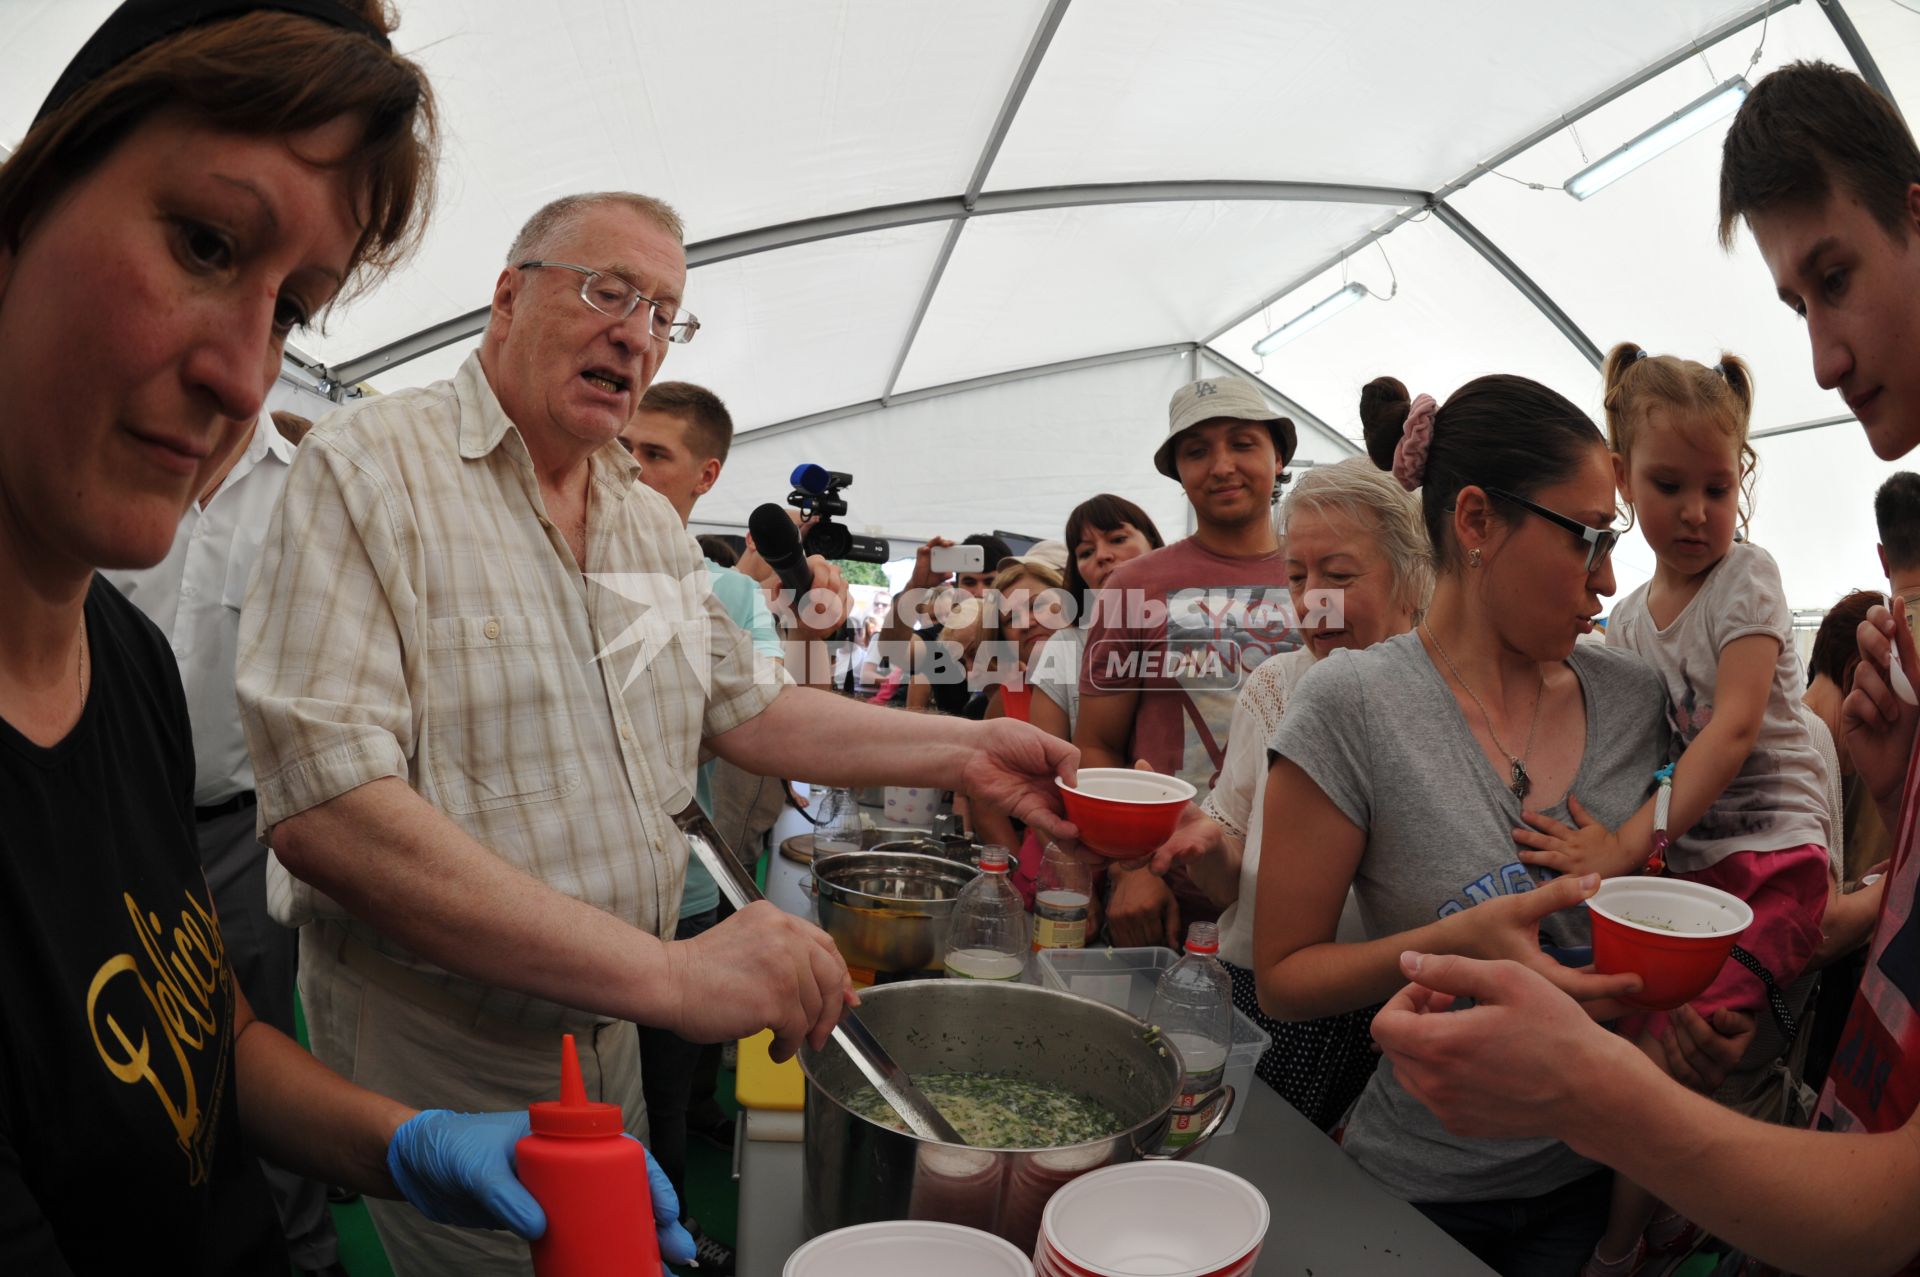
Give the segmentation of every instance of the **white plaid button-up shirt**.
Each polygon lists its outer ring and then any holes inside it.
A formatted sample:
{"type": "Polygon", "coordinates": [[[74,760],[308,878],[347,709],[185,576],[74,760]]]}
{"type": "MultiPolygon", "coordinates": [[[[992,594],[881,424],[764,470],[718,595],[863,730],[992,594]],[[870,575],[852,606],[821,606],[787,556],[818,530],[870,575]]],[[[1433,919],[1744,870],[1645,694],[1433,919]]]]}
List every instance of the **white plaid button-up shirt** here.
{"type": "MultiPolygon", "coordinates": [[[[397,775],[486,847],[543,882],[658,936],[673,931],[688,850],[669,816],[692,802],[701,742],[759,714],[788,680],[728,618],[711,592],[700,552],[666,501],[637,480],[639,469],[616,441],[591,456],[587,576],[580,574],[559,530],[547,521],[526,446],[471,356],[451,381],[365,400],[322,421],[303,443],[263,546],[241,620],[238,686],[264,829],[374,779],[397,775]]],[[[540,1028],[579,1018],[556,1004],[452,977],[350,918],[350,932],[488,1013],[540,1028]]],[[[269,866],[269,905],[283,923],[348,915],[274,861],[269,866]]]]}

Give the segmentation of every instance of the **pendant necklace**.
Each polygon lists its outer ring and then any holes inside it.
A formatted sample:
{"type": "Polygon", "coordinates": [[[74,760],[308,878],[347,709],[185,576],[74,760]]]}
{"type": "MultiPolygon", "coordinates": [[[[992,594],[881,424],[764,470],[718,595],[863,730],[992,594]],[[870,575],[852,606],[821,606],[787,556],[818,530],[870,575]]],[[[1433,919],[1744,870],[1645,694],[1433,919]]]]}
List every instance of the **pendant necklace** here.
{"type": "Polygon", "coordinates": [[[1521,755],[1517,756],[1508,751],[1495,732],[1486,705],[1459,672],[1428,624],[1423,622],[1422,628],[1449,671],[1479,708],[1494,746],[1510,763],[1510,782],[1508,787],[1518,800],[1524,801],[1531,787],[1531,781],[1526,771],[1524,760],[1530,753],[1544,692],[1544,671],[1540,671],[1540,683],[1526,744],[1521,755]]]}

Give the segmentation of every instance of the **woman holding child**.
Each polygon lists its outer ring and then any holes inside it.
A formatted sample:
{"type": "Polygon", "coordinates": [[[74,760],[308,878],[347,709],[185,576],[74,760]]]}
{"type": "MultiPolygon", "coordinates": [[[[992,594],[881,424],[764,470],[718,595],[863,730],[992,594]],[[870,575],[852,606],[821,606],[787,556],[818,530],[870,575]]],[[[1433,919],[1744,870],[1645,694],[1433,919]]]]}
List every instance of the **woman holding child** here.
{"type": "MultiPolygon", "coordinates": [[[[1283,1020],[1339,1015],[1387,999],[1405,983],[1397,961],[1404,949],[1518,959],[1583,1001],[1628,993],[1637,981],[1576,971],[1588,940],[1584,916],[1568,910],[1598,887],[1598,875],[1554,877],[1521,861],[1513,837],[1528,810],[1574,822],[1568,795],[1611,828],[1625,822],[1645,800],[1669,747],[1662,681],[1638,657],[1581,640],[1613,588],[1615,485],[1606,443],[1590,419],[1558,393],[1514,375],[1470,381],[1441,406],[1381,378],[1363,401],[1370,436],[1400,428],[1393,473],[1406,489],[1422,488],[1422,516],[1439,576],[1428,611],[1417,628],[1361,651],[1331,650],[1302,679],[1272,740],[1259,861],[1254,963],[1262,1008],[1283,1020]],[[1341,944],[1335,932],[1351,889],[1369,940],[1341,944]]],[[[1348,1115],[1342,1142],[1360,1165],[1503,1273],[1573,1273],[1590,1254],[1607,1221],[1609,1175],[1556,1141],[1480,1141],[1452,1136],[1382,1065],[1348,1115]]]]}
{"type": "MultiPolygon", "coordinates": [[[[1563,873],[1624,874],[1664,863],[1665,873],[1728,891],[1749,903],[1755,919],[1713,984],[1690,1003],[1693,1013],[1727,1026],[1770,1013],[1789,1037],[1795,1024],[1787,993],[1818,947],[1829,882],[1828,772],[1799,707],[1803,677],[1791,640],[1791,616],[1776,563],[1765,550],[1735,536],[1746,525],[1755,458],[1747,437],[1754,385],[1744,361],[1726,354],[1712,367],[1621,343],[1606,360],[1605,410],[1617,484],[1656,558],[1654,577],[1613,609],[1607,642],[1647,659],[1666,687],[1674,735],[1668,811],[1647,803],[1624,824],[1588,820],[1575,804],[1578,830],[1532,815],[1523,859],[1563,873]]],[[[1615,1183],[1612,1221],[1584,1271],[1590,1277],[1638,1272],[1650,1256],[1682,1251],[1693,1243],[1691,1226],[1623,1178],[1615,1183]]],[[[1627,1016],[1617,1027],[1658,1063],[1667,1063],[1657,1040],[1667,1015],[1627,1016]]],[[[1763,1075],[1781,1041],[1769,1036],[1747,1065],[1763,1075]]]]}

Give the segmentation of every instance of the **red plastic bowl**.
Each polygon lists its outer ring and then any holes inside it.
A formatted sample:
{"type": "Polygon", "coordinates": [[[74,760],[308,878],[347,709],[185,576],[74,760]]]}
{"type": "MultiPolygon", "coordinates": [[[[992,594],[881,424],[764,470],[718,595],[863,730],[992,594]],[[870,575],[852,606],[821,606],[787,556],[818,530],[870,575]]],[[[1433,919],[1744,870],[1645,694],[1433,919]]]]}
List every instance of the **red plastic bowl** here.
{"type": "Polygon", "coordinates": [[[1080,829],[1082,843],[1096,852],[1117,859],[1136,859],[1150,854],[1172,834],[1185,807],[1195,798],[1195,787],[1175,776],[1123,768],[1080,768],[1074,786],[1055,780],[1062,792],[1068,818],[1080,829]]]}
{"type": "Polygon", "coordinates": [[[1595,969],[1604,974],[1636,973],[1645,981],[1641,993],[1620,1000],[1646,1010],[1672,1010],[1699,996],[1714,982],[1738,937],[1752,924],[1753,914],[1746,902],[1722,890],[1682,879],[1650,877],[1625,877],[1607,880],[1589,901],[1595,969]]]}

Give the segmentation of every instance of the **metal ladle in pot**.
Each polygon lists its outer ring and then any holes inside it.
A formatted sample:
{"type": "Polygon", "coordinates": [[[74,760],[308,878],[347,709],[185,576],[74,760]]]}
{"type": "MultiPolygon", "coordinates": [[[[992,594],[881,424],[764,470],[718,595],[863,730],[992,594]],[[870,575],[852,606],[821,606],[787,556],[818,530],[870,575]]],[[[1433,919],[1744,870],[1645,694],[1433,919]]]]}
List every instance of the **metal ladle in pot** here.
{"type": "MultiPolygon", "coordinates": [[[[844,1010],[832,1032],[832,1038],[881,1096],[920,1138],[963,1146],[967,1143],[859,1019],[851,1008],[844,1010]]],[[[697,804],[691,804],[674,818],[692,850],[715,881],[722,895],[736,911],[765,898],[758,885],[697,804]]]]}

